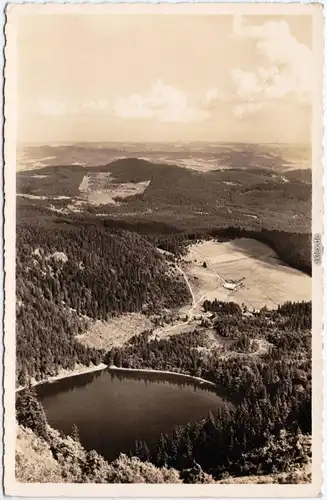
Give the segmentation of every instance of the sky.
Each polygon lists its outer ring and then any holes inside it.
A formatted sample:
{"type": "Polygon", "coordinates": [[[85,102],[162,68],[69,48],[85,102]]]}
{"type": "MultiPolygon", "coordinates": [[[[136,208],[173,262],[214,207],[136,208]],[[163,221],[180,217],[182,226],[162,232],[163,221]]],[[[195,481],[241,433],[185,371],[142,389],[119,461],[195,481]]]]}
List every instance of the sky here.
{"type": "Polygon", "coordinates": [[[304,15],[295,16],[169,15],[130,14],[74,15],[35,15],[26,15],[19,24],[17,69],[18,139],[20,143],[42,143],[90,141],[169,142],[213,141],[250,142],[310,142],[310,135],[313,68],[311,17],[304,15]]]}

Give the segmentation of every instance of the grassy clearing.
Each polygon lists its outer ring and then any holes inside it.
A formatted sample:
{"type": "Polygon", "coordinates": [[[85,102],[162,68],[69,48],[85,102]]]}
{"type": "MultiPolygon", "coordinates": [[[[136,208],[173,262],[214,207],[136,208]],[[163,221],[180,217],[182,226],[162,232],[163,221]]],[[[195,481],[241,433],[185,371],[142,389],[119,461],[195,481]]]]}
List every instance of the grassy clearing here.
{"type": "Polygon", "coordinates": [[[117,202],[116,198],[121,198],[122,199],[139,194],[142,194],[149,185],[151,180],[140,182],[128,182],[122,183],[115,180],[110,172],[89,172],[84,176],[79,188],[79,190],[84,201],[93,206],[97,206],[109,204],[116,204],[117,202]]]}
{"type": "Polygon", "coordinates": [[[232,301],[240,304],[244,304],[251,309],[259,309],[265,306],[272,308],[289,300],[297,301],[306,300],[311,300],[311,278],[303,273],[280,263],[276,256],[275,252],[266,245],[255,240],[242,238],[220,244],[214,241],[206,241],[190,246],[185,260],[184,269],[193,287],[196,300],[202,298],[194,312],[200,314],[203,300],[213,300],[232,301]],[[234,291],[226,290],[223,286],[225,280],[238,280],[244,277],[244,288],[238,288],[234,291]],[[202,267],[205,261],[207,267],[202,267]]]}
{"type": "Polygon", "coordinates": [[[126,342],[132,337],[148,329],[153,326],[151,321],[147,317],[140,313],[128,313],[112,319],[108,322],[98,320],[92,323],[88,330],[84,333],[75,337],[79,342],[88,347],[92,347],[98,349],[109,349],[112,347],[122,346],[126,342]]]}

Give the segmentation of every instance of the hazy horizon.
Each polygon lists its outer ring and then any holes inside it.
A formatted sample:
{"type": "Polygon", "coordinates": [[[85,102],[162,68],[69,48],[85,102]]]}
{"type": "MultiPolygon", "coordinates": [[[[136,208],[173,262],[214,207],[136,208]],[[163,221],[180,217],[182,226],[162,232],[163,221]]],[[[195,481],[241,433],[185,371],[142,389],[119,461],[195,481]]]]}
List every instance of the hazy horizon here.
{"type": "Polygon", "coordinates": [[[26,145],[17,149],[17,167],[18,171],[58,165],[76,165],[88,167],[106,165],[110,162],[125,158],[137,158],[154,163],[172,164],[177,166],[195,169],[203,172],[217,168],[243,168],[255,166],[259,167],[311,169],[311,144],[266,144],[219,142],[206,143],[202,142],[183,143],[155,142],[125,142],[96,142],[54,143],[50,145],[26,145]]]}
{"type": "Polygon", "coordinates": [[[148,140],[123,140],[119,141],[99,140],[87,140],[65,141],[54,141],[49,142],[38,141],[30,142],[21,142],[17,143],[18,147],[45,146],[55,147],[57,145],[63,146],[61,145],[71,146],[85,144],[104,144],[108,145],[113,144],[119,144],[123,145],[130,144],[144,145],[148,144],[173,145],[189,145],[196,144],[215,145],[215,146],[228,144],[257,145],[277,145],[286,146],[288,145],[296,147],[307,147],[311,148],[311,141],[300,141],[296,142],[282,141],[273,142],[267,141],[234,141],[230,140],[218,141],[207,141],[203,140],[199,141],[183,141],[179,140],[163,141],[158,140],[154,141],[148,140]]]}

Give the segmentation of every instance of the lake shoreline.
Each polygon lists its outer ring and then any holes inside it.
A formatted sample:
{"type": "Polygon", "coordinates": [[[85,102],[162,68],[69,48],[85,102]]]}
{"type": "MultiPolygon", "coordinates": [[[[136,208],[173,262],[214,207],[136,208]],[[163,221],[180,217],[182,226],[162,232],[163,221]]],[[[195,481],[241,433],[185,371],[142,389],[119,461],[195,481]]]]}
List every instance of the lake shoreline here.
{"type": "MultiPolygon", "coordinates": [[[[86,374],[107,369],[114,371],[126,371],[138,373],[154,373],[166,375],[175,375],[186,379],[215,387],[218,386],[214,382],[198,377],[183,373],[166,370],[160,370],[144,368],[130,368],[118,367],[114,365],[108,365],[101,363],[95,366],[89,367],[79,367],[74,370],[68,371],[64,371],[55,376],[49,378],[45,380],[37,381],[32,381],[32,387],[48,384],[52,384],[57,382],[63,379],[76,377],[77,376],[86,374]]],[[[16,389],[16,393],[26,388],[28,386],[21,386],[16,389]]]]}
{"type": "Polygon", "coordinates": [[[154,373],[169,375],[175,375],[192,380],[215,387],[217,386],[217,384],[211,381],[205,379],[180,372],[177,372],[165,370],[147,369],[148,368],[141,369],[143,368],[130,368],[118,367],[114,365],[109,365],[108,368],[109,370],[118,371],[128,371],[138,373],[154,373]]]}
{"type": "MultiPolygon", "coordinates": [[[[86,374],[107,369],[109,366],[103,363],[98,364],[100,365],[96,365],[89,367],[79,367],[75,369],[70,371],[66,370],[62,370],[62,372],[57,375],[48,378],[48,379],[37,381],[32,381],[32,387],[38,386],[42,385],[55,383],[63,379],[68,378],[72,378],[77,376],[86,374]]],[[[27,386],[21,386],[16,389],[16,393],[26,388],[27,386]]]]}

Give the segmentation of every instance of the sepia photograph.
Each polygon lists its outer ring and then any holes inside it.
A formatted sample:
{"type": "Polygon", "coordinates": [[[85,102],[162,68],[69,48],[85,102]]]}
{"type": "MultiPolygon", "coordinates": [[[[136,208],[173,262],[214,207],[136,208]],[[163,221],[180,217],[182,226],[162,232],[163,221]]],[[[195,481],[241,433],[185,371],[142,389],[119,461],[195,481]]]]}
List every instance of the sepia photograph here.
{"type": "Polygon", "coordinates": [[[322,485],[322,372],[323,291],[322,280],[323,193],[322,135],[323,11],[320,5],[287,4],[153,5],[8,4],[6,17],[5,118],[5,476],[6,494],[107,496],[264,496],[318,496],[322,485]]]}

